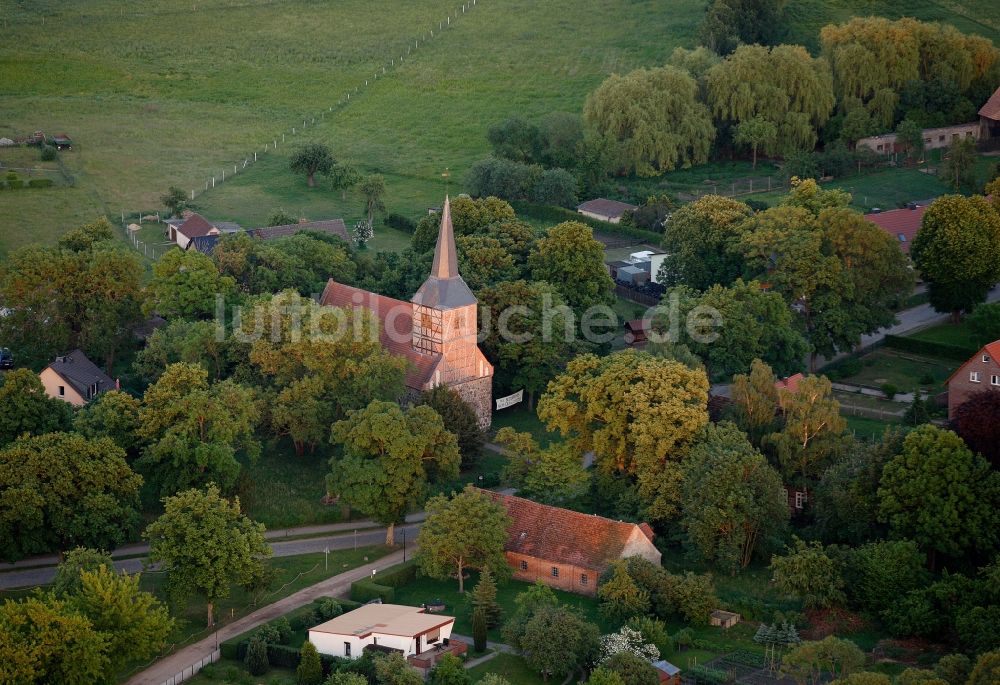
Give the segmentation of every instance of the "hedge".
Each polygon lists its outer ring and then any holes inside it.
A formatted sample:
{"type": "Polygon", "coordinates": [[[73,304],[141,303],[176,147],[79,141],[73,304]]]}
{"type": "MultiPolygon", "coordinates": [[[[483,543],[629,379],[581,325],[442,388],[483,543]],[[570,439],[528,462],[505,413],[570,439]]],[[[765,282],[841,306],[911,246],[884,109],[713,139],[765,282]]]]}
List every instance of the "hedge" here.
{"type": "Polygon", "coordinates": [[[53,186],[53,181],[48,178],[39,178],[37,179],[32,179],[28,181],[28,186],[32,188],[45,188],[53,186]]]}
{"type": "Polygon", "coordinates": [[[11,190],[23,188],[25,183],[19,179],[8,179],[6,182],[6,186],[11,190]]]}
{"type": "Polygon", "coordinates": [[[569,209],[553,206],[538,205],[519,201],[510,202],[519,217],[527,216],[542,221],[551,221],[557,223],[568,221],[576,221],[590,226],[600,233],[620,235],[639,239],[659,244],[663,237],[660,233],[632,227],[627,227],[591,218],[569,209]]]}
{"type": "Polygon", "coordinates": [[[966,348],[961,346],[892,335],[886,335],[884,345],[890,348],[913,353],[930,355],[963,362],[967,360],[978,351],[978,348],[966,348]]]}
{"type": "Polygon", "coordinates": [[[407,233],[414,234],[417,224],[411,219],[403,215],[396,213],[389,213],[384,220],[385,225],[407,233]]]}
{"type": "Polygon", "coordinates": [[[391,603],[394,599],[394,589],[412,582],[416,577],[416,564],[412,560],[391,567],[375,574],[372,578],[362,579],[351,584],[351,599],[364,603],[378,598],[384,603],[391,603]]]}

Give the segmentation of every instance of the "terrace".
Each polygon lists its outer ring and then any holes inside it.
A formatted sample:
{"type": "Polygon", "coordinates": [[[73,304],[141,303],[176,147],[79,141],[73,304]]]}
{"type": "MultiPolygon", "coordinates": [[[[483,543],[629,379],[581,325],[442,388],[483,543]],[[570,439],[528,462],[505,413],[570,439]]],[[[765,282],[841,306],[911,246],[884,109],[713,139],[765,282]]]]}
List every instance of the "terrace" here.
{"type": "Polygon", "coordinates": [[[468,651],[468,645],[463,641],[445,639],[441,642],[436,644],[430,645],[428,649],[418,654],[408,657],[407,661],[412,667],[426,671],[432,668],[444,655],[449,654],[459,657],[468,651]]]}

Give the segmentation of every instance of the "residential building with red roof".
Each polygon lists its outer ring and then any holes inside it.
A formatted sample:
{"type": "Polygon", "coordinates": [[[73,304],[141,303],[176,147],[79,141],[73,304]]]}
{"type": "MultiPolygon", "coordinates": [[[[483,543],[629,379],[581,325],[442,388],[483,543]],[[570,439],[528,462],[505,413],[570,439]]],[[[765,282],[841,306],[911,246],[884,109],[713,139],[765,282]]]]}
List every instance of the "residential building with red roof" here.
{"type": "Polygon", "coordinates": [[[182,220],[170,219],[166,220],[167,228],[167,234],[170,241],[176,244],[182,249],[186,249],[193,239],[208,236],[218,236],[229,233],[234,233],[242,230],[238,223],[219,221],[211,222],[198,213],[192,212],[182,220]]]}
{"type": "Polygon", "coordinates": [[[600,575],[616,560],[638,555],[659,566],[662,555],[653,543],[654,534],[650,525],[624,522],[547,505],[511,495],[481,490],[495,501],[503,504],[512,520],[505,546],[506,558],[515,578],[529,582],[540,582],[553,588],[585,595],[596,595],[600,575]]]}
{"type": "Polygon", "coordinates": [[[907,208],[869,213],[865,215],[866,219],[877,225],[897,241],[904,254],[909,254],[910,247],[922,224],[923,217],[928,204],[912,203],[907,208]]]}
{"type": "Polygon", "coordinates": [[[446,197],[430,275],[408,303],[340,283],[330,279],[320,299],[322,305],[344,308],[366,307],[380,322],[380,342],[389,352],[406,358],[410,364],[405,378],[408,393],[414,397],[439,385],[444,385],[454,390],[475,410],[481,427],[486,428],[491,424],[493,367],[478,347],[477,300],[458,272],[456,248],[449,201],[446,197]]]}
{"type": "Polygon", "coordinates": [[[979,138],[983,141],[994,141],[1000,139],[1000,88],[998,88],[981,108],[978,113],[980,120],[980,133],[979,138]]]}
{"type": "Polygon", "coordinates": [[[799,383],[804,379],[804,375],[801,373],[797,373],[782,380],[775,382],[774,387],[779,390],[784,389],[792,393],[797,392],[799,383]]]}
{"type": "Polygon", "coordinates": [[[947,379],[946,383],[948,390],[948,413],[949,419],[954,418],[955,410],[975,393],[989,388],[1000,393],[1000,339],[986,345],[961,366],[947,379]]]}

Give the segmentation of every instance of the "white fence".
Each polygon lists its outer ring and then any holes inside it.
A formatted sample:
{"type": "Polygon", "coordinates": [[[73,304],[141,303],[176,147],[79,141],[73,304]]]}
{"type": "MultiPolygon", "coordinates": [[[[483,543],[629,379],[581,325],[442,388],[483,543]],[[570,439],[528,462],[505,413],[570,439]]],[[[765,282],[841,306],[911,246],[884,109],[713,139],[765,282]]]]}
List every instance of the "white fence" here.
{"type": "Polygon", "coordinates": [[[220,650],[215,650],[210,655],[187,667],[178,673],[164,681],[162,685],[177,685],[190,679],[195,675],[206,665],[214,663],[220,659],[221,655],[220,650]]]}

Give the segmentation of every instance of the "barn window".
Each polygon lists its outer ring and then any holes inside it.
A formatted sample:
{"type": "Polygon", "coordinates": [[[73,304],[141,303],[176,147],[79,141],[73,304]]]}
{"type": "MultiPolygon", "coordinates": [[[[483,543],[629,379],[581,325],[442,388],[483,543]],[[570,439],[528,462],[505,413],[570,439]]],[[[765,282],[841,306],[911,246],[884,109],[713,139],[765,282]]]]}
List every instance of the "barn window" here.
{"type": "Polygon", "coordinates": [[[970,382],[977,383],[981,382],[980,379],[980,374],[978,371],[970,372],[969,378],[970,382]]]}
{"type": "Polygon", "coordinates": [[[558,578],[559,576],[559,568],[557,567],[552,567],[551,572],[552,577],[554,578],[558,578]]]}
{"type": "Polygon", "coordinates": [[[528,570],[528,565],[527,561],[523,560],[520,563],[520,568],[523,572],[528,570]]]}

